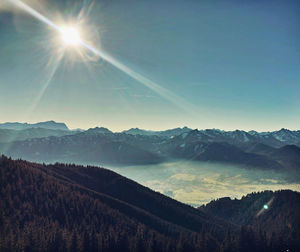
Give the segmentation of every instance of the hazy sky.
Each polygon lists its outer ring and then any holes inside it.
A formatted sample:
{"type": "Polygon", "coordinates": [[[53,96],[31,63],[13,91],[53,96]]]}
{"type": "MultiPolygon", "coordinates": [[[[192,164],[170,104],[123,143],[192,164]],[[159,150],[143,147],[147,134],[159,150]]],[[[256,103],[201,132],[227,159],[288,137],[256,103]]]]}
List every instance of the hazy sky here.
{"type": "Polygon", "coordinates": [[[24,1],[40,11],[50,19],[60,25],[61,19],[70,20],[80,20],[84,35],[82,39],[87,39],[96,47],[110,54],[125,65],[148,78],[185,101],[173,97],[171,102],[101,59],[95,60],[91,54],[81,57],[75,49],[68,48],[62,60],[57,64],[62,43],[57,33],[36,19],[10,8],[1,0],[0,7],[0,122],[11,121],[24,121],[31,122],[53,120],[66,122],[70,128],[84,128],[103,126],[115,130],[137,127],[152,129],[172,128],[186,125],[193,128],[203,128],[273,130],[282,128],[299,129],[300,117],[300,2],[288,0],[212,0],[208,1],[200,0],[153,0],[141,1],[135,0],[77,1],[35,1],[24,1]],[[76,18],[82,6],[84,11],[81,18],[76,18]]]}

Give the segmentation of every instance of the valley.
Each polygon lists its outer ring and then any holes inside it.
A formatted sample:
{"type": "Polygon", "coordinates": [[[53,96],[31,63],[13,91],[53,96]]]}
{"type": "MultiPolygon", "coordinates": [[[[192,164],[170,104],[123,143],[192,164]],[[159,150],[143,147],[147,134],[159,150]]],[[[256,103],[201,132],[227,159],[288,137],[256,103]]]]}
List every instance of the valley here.
{"type": "Polygon", "coordinates": [[[290,189],[296,191],[300,191],[300,174],[296,171],[292,172],[276,171],[267,171],[256,169],[250,170],[246,167],[221,163],[188,161],[175,161],[158,164],[126,166],[124,167],[108,166],[106,167],[126,177],[134,180],[152,189],[182,202],[195,206],[199,206],[215,199],[223,197],[240,198],[244,195],[252,192],[256,192],[264,190],[271,190],[290,189]]]}

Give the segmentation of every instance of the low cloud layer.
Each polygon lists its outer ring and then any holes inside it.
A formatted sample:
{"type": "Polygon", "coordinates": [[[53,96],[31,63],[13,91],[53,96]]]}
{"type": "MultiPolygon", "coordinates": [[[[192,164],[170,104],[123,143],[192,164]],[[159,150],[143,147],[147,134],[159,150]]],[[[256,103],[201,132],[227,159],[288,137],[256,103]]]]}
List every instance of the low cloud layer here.
{"type": "Polygon", "coordinates": [[[155,190],[167,195],[177,200],[196,206],[204,204],[214,199],[223,197],[240,198],[244,195],[255,191],[272,190],[288,189],[300,191],[300,180],[292,174],[288,173],[280,173],[272,171],[251,170],[241,167],[231,165],[193,162],[174,162],[157,165],[139,166],[124,167],[120,169],[112,169],[117,172],[155,190]]]}

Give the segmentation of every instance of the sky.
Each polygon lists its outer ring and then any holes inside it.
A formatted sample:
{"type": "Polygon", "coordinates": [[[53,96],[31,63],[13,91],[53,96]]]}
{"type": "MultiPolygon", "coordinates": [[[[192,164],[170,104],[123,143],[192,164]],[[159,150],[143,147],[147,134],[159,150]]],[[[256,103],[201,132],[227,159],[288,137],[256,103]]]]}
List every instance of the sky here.
{"type": "Polygon", "coordinates": [[[136,127],[155,130],[187,126],[200,129],[209,128],[268,131],[282,128],[299,129],[300,121],[300,2],[295,0],[210,0],[153,0],[145,1],[135,0],[61,1],[55,0],[23,1],[58,25],[79,25],[81,37],[95,48],[108,54],[126,67],[152,81],[158,89],[153,90],[101,58],[81,48],[65,48],[58,32],[10,3],[11,0],[5,0],[0,2],[0,122],[34,122],[50,120],[64,122],[71,128],[89,128],[97,126],[107,127],[115,131],[136,127]]]}

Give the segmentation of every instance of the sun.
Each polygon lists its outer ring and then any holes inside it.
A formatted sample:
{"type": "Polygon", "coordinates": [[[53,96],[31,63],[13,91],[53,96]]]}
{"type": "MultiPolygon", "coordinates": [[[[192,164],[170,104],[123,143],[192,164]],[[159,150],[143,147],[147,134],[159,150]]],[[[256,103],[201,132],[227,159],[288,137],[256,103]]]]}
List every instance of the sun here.
{"type": "Polygon", "coordinates": [[[60,27],[61,37],[62,39],[65,44],[69,46],[78,46],[80,44],[81,40],[79,32],[76,28],[72,27],[62,27],[61,29],[60,27]]]}

